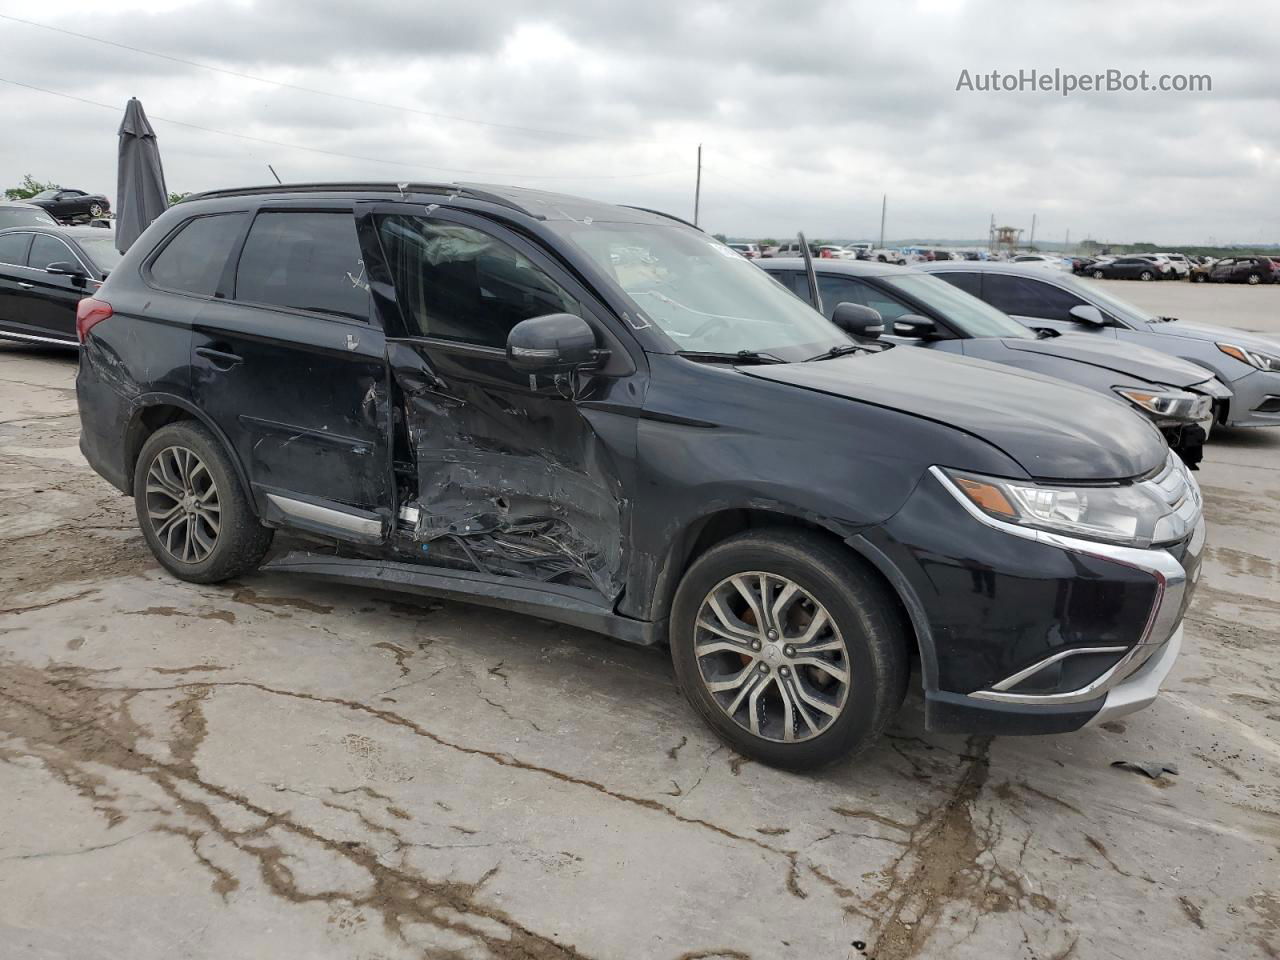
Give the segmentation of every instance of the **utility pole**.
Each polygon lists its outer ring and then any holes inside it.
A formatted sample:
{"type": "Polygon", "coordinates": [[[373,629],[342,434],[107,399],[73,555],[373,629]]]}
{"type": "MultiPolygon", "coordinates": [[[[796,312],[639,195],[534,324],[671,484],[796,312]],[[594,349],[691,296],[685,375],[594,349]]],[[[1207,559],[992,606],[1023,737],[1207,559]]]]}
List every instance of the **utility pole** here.
{"type": "Polygon", "coordinates": [[[693,223],[696,228],[699,222],[700,194],[702,159],[702,145],[699,144],[697,150],[697,166],[695,186],[695,203],[693,223]]]}
{"type": "Polygon", "coordinates": [[[1034,249],[1034,242],[1036,223],[1036,215],[1033,214],[1028,245],[1029,248],[1034,249]]]}
{"type": "Polygon", "coordinates": [[[887,206],[887,193],[882,196],[882,211],[879,240],[879,248],[883,249],[885,241],[885,226],[887,206]]]}
{"type": "Polygon", "coordinates": [[[990,253],[994,253],[995,247],[995,239],[996,233],[994,212],[990,217],[988,250],[990,253]]]}
{"type": "Polygon", "coordinates": [[[1064,243],[1064,253],[1069,254],[1070,252],[1070,231],[1071,230],[1067,229],[1065,238],[1064,243]]]}

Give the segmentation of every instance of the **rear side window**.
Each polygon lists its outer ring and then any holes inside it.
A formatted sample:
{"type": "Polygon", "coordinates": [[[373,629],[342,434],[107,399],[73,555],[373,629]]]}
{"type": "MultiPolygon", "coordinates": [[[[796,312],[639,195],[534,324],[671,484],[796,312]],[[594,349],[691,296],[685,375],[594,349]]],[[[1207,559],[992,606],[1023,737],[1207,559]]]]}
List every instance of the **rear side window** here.
{"type": "Polygon", "coordinates": [[[58,262],[69,262],[77,265],[78,260],[67,246],[60,240],[44,235],[36,235],[33,241],[28,260],[28,265],[34,269],[43,270],[53,263],[58,262]]]}
{"type": "Polygon", "coordinates": [[[162,250],[149,269],[150,278],[156,285],[170,290],[207,296],[214,294],[228,257],[243,226],[245,213],[229,213],[196,218],[188,222],[162,250]]]}
{"type": "Polygon", "coordinates": [[[237,266],[235,296],[237,300],[335,315],[360,320],[369,319],[369,297],[354,219],[350,211],[317,212],[309,211],[268,211],[258,214],[251,227],[237,266]]]}
{"type": "Polygon", "coordinates": [[[967,293],[981,299],[981,275],[976,273],[953,271],[944,271],[934,275],[967,293]]]}
{"type": "Polygon", "coordinates": [[[0,235],[0,263],[24,266],[27,261],[27,252],[32,235],[28,233],[0,235]]]}
{"type": "Polygon", "coordinates": [[[1070,309],[1085,302],[1072,294],[1052,285],[1028,278],[1007,276],[993,273],[985,276],[983,284],[983,299],[1003,312],[1011,315],[1071,322],[1070,309]]]}

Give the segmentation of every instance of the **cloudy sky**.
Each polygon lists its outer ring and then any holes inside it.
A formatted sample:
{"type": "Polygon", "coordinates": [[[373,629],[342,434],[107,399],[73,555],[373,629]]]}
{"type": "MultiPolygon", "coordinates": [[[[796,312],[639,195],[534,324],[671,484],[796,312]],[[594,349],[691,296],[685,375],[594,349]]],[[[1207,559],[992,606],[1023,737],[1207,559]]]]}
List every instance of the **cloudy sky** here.
{"type": "Polygon", "coordinates": [[[1248,14],[1209,3],[872,2],[657,0],[635,3],[528,0],[305,2],[301,0],[65,0],[49,6],[0,2],[0,182],[14,184],[25,174],[112,195],[115,185],[115,133],[127,97],[141,98],[157,130],[171,190],[188,191],[269,181],[268,162],[287,180],[349,179],[515,182],[692,215],[696,147],[703,144],[702,226],[736,235],[877,237],[883,193],[889,194],[888,237],[985,237],[989,217],[1029,229],[1033,213],[1040,239],[1085,238],[1176,243],[1280,241],[1280,32],[1265,5],[1248,14]],[[1211,93],[957,92],[960,75],[1030,70],[1211,75],[1211,93]]]}

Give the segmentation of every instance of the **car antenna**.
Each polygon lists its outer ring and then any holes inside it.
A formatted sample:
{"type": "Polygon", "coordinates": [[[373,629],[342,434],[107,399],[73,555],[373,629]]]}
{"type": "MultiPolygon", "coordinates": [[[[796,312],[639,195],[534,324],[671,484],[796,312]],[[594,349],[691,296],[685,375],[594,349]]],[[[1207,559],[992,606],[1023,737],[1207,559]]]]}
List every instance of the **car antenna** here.
{"type": "Polygon", "coordinates": [[[817,312],[825,314],[810,250],[802,230],[797,235],[805,265],[811,301],[817,312]]]}
{"type": "Polygon", "coordinates": [[[268,163],[267,166],[270,171],[278,184],[282,184],[282,180],[276,172],[272,164],[268,163]]]}

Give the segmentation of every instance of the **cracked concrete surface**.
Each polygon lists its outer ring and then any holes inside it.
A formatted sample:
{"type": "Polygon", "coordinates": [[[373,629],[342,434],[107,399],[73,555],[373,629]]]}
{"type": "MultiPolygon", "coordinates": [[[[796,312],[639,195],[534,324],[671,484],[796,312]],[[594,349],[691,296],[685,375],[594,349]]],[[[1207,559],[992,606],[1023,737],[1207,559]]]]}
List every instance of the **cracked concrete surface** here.
{"type": "Polygon", "coordinates": [[[1240,432],[1216,438],[1203,471],[1212,543],[1182,657],[1161,701],[1148,711],[1072,736],[1036,739],[951,738],[924,733],[915,695],[885,741],[859,762],[800,778],[745,761],[709,735],[674,690],[668,657],[546,622],[455,604],[260,574],[218,588],[183,584],[161,573],[137,533],[131,505],[88,470],[76,449],[72,357],[0,345],[0,957],[629,958],[911,958],[1275,957],[1280,955],[1280,684],[1275,665],[1280,625],[1280,435],[1240,432]],[[1182,774],[1159,782],[1111,768],[1113,759],[1175,760],[1182,774]]]}

